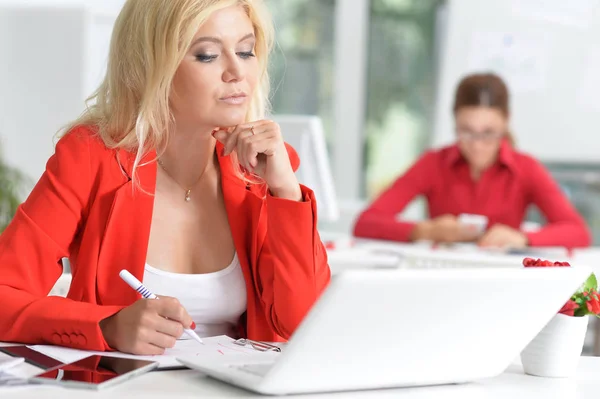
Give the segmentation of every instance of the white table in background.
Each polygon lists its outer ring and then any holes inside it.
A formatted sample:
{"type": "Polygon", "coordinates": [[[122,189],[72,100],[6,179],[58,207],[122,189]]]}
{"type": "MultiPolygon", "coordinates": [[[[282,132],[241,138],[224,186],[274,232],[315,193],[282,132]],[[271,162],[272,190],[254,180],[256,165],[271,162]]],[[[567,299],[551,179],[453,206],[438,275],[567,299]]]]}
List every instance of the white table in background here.
{"type": "Polygon", "coordinates": [[[416,243],[405,243],[386,241],[343,238],[338,237],[335,241],[335,248],[328,250],[329,264],[334,274],[344,270],[359,268],[388,268],[400,266],[403,253],[412,256],[417,256],[421,252],[424,256],[444,254],[454,258],[463,256],[466,258],[481,257],[483,263],[487,260],[493,262],[506,262],[510,264],[520,265],[523,258],[527,256],[536,257],[553,260],[567,260],[574,264],[586,265],[592,267],[596,274],[600,275],[600,247],[595,247],[574,250],[570,254],[565,248],[549,247],[529,248],[530,254],[508,254],[497,251],[479,249],[475,244],[460,244],[450,248],[433,248],[431,244],[426,242],[416,243]]]}
{"type": "MultiPolygon", "coordinates": [[[[328,394],[304,395],[298,397],[315,398],[392,398],[413,399],[429,398],[470,399],[518,399],[522,398],[533,399],[572,399],[576,398],[587,399],[595,397],[600,391],[600,358],[582,357],[580,362],[577,376],[567,379],[554,379],[534,377],[523,374],[521,366],[517,364],[511,365],[506,372],[497,377],[468,384],[351,392],[328,394]]],[[[23,399],[58,398],[64,399],[97,398],[117,399],[134,398],[257,398],[264,397],[217,381],[190,370],[152,372],[110,388],[96,392],[86,390],[70,389],[48,386],[34,386],[7,388],[0,389],[0,398],[23,399]]]]}

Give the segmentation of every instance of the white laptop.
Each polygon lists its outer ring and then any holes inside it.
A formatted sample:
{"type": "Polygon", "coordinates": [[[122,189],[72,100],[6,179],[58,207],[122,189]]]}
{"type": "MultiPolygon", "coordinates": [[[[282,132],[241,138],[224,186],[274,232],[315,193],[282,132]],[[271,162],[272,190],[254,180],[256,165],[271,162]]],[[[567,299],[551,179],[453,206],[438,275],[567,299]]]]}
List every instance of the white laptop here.
{"type": "Polygon", "coordinates": [[[227,364],[218,364],[196,357],[177,359],[189,367],[199,370],[212,377],[255,392],[274,395],[403,387],[467,382],[495,376],[503,372],[592,272],[588,267],[558,268],[410,270],[352,270],[333,276],[331,283],[279,355],[272,361],[248,364],[237,360],[227,364]]]}

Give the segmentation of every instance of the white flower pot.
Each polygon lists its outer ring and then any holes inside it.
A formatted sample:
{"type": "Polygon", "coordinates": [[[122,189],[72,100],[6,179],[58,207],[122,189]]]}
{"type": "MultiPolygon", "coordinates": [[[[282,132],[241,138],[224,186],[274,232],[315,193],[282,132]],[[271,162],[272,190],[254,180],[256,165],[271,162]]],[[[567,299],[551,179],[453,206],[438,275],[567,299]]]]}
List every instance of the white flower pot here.
{"type": "Polygon", "coordinates": [[[557,314],[551,320],[527,346],[521,353],[521,359],[525,374],[546,377],[569,377],[575,374],[583,346],[588,324],[589,316],[577,317],[568,316],[561,314],[557,314]]]}

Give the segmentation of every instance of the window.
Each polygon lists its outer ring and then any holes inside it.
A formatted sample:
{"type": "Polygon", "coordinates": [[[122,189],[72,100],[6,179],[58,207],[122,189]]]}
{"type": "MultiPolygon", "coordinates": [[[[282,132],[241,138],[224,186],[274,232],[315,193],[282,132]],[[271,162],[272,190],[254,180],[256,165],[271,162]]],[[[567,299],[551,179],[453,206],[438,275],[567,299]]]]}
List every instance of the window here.
{"type": "Polygon", "coordinates": [[[375,197],[412,164],[429,143],[435,99],[436,51],[436,26],[438,7],[442,4],[442,0],[371,0],[371,9],[367,85],[366,130],[366,143],[364,157],[365,175],[364,195],[368,198],[375,197]]]}
{"type": "Polygon", "coordinates": [[[319,115],[322,119],[326,135],[330,139],[332,130],[333,99],[334,29],[335,0],[285,0],[267,0],[267,4],[273,16],[276,30],[276,45],[272,56],[270,69],[272,89],[272,106],[275,113],[319,115]]]}
{"type": "Polygon", "coordinates": [[[436,47],[436,24],[438,8],[444,0],[318,0],[292,0],[288,1],[266,0],[275,21],[277,44],[271,61],[272,105],[275,113],[317,114],[322,118],[330,149],[330,159],[340,201],[351,203],[351,214],[362,207],[362,200],[374,197],[413,162],[426,146],[429,140],[434,103],[436,47]]]}

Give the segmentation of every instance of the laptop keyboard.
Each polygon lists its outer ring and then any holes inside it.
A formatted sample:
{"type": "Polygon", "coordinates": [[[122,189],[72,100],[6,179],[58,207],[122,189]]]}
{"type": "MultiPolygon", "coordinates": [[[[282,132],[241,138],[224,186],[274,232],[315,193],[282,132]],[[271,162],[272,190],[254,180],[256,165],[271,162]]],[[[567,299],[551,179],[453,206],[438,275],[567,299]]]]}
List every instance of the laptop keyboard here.
{"type": "Polygon", "coordinates": [[[236,364],[229,366],[231,367],[257,376],[264,377],[267,373],[272,367],[274,363],[258,363],[254,364],[236,364]]]}

